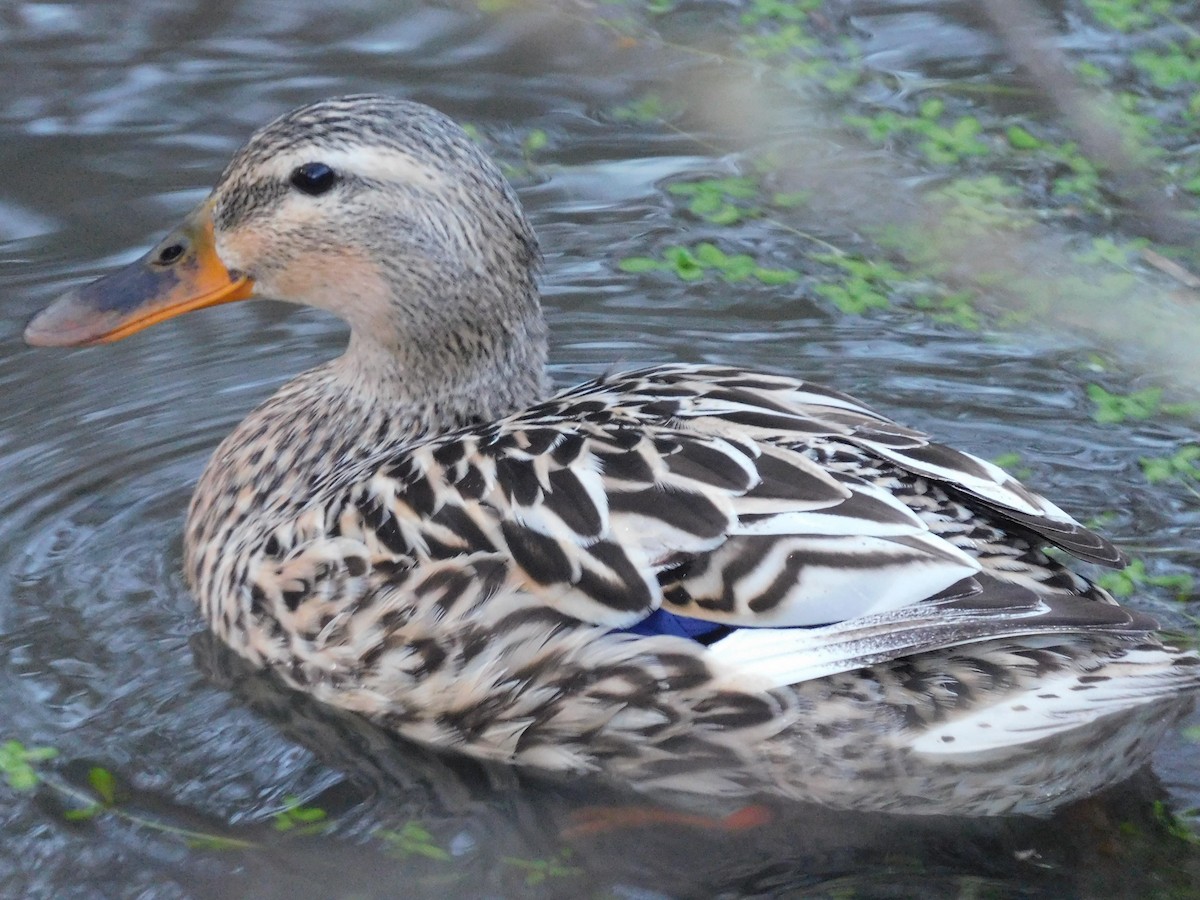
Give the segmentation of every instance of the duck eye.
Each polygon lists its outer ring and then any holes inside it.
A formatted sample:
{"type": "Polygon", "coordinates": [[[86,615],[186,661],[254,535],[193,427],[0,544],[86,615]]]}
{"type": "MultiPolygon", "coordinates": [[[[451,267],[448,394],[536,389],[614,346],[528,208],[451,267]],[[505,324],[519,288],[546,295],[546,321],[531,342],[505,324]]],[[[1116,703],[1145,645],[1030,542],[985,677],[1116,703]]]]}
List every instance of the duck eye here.
{"type": "Polygon", "coordinates": [[[294,169],[290,176],[290,183],[304,193],[313,196],[317,196],[325,193],[334,186],[336,179],[335,171],[324,163],[315,162],[304,164],[294,169]]]}
{"type": "Polygon", "coordinates": [[[159,253],[156,261],[160,264],[165,265],[169,265],[179,259],[183,254],[185,250],[184,246],[179,243],[174,243],[163,248],[159,253]]]}

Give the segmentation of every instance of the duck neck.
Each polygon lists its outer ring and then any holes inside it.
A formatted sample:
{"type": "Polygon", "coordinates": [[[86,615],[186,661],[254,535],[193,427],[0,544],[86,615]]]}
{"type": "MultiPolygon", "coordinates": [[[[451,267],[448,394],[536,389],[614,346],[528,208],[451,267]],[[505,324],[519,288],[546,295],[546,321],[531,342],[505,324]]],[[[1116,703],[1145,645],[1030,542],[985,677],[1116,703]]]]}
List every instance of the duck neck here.
{"type": "Polygon", "coordinates": [[[404,331],[353,323],[348,348],[327,370],[338,393],[360,397],[362,407],[382,408],[398,419],[410,422],[413,435],[432,435],[502,417],[544,397],[549,387],[546,373],[547,333],[535,289],[531,283],[524,298],[509,297],[503,307],[489,300],[445,298],[437,306],[455,311],[454,318],[406,316],[404,331]]]}
{"type": "Polygon", "coordinates": [[[186,571],[192,588],[219,634],[233,626],[222,619],[228,602],[222,587],[243,577],[247,550],[281,527],[289,530],[297,516],[322,492],[336,491],[412,441],[502,417],[546,395],[547,332],[532,282],[526,295],[509,299],[498,316],[496,304],[479,303],[480,312],[493,311],[479,322],[458,315],[438,328],[406,328],[404,336],[386,328],[367,329],[355,321],[345,355],[296,377],[252,412],[214,453],[193,496],[188,518],[186,571]]]}

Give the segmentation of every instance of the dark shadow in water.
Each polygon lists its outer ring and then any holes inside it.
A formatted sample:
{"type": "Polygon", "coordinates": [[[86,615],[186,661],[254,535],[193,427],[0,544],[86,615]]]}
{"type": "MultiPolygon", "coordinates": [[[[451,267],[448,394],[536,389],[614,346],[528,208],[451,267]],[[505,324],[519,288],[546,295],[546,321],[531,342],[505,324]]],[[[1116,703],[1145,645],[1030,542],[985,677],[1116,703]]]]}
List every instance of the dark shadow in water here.
{"type": "MultiPolygon", "coordinates": [[[[511,769],[429,751],[384,732],[357,716],[325,706],[252,669],[210,634],[192,638],[196,662],[211,681],[234,694],[270,724],[346,778],[308,803],[325,808],[344,832],[339,839],[279,839],[239,860],[237,878],[253,884],[255,896],[289,898],[327,892],[338,896],[391,897],[403,885],[405,896],[585,895],[600,888],[605,896],[670,897],[846,896],[851,897],[1145,897],[1148,884],[1159,884],[1165,897],[1193,882],[1200,865],[1192,844],[1173,835],[1160,803],[1166,794],[1149,769],[1097,798],[1066,808],[1048,820],[1019,817],[981,819],[848,813],[805,804],[764,803],[770,821],[749,829],[658,817],[597,832],[579,825],[600,807],[626,809],[639,804],[638,798],[596,781],[553,782],[511,769]],[[436,835],[456,835],[464,851],[450,864],[390,855],[385,841],[370,836],[382,808],[398,821],[417,821],[436,835]],[[569,861],[568,873],[533,882],[513,859],[569,861]]],[[[224,877],[193,885],[201,896],[222,896],[230,887],[224,877]]],[[[259,825],[252,839],[271,839],[259,825]]]]}

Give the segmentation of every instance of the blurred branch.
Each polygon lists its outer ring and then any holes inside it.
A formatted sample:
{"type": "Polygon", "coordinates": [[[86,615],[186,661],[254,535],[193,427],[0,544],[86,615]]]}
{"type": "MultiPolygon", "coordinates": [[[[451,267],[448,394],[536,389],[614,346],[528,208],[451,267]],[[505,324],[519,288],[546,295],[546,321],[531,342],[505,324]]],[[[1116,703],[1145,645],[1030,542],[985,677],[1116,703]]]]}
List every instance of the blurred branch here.
{"type": "Polygon", "coordinates": [[[983,0],[982,4],[1010,58],[1028,72],[1033,83],[1062,116],[1066,126],[1075,136],[1085,154],[1108,171],[1112,187],[1131,204],[1133,217],[1144,235],[1156,241],[1171,244],[1187,244],[1200,237],[1200,228],[1181,218],[1170,197],[1149,178],[1129,151],[1126,136],[1106,121],[1094,98],[1081,89],[1064,56],[1054,44],[1053,34],[1038,7],[1028,0],[983,0]]]}

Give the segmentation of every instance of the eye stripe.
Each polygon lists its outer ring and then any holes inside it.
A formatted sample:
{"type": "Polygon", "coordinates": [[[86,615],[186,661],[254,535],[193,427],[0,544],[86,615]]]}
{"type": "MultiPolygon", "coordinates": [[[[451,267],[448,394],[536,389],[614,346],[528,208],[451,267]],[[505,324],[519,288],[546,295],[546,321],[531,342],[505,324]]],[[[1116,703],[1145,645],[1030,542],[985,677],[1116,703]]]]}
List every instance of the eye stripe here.
{"type": "Polygon", "coordinates": [[[271,177],[251,182],[238,184],[231,188],[224,186],[219,190],[220,202],[214,212],[214,224],[218,229],[228,230],[257,214],[261,215],[281,196],[288,191],[286,185],[271,177]]]}

